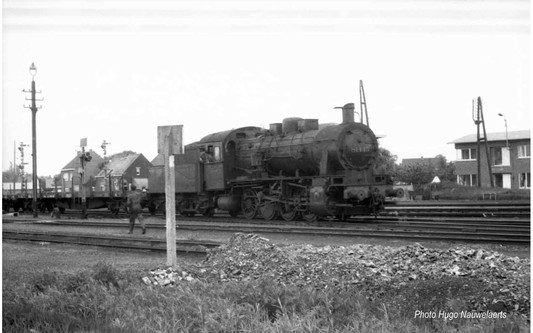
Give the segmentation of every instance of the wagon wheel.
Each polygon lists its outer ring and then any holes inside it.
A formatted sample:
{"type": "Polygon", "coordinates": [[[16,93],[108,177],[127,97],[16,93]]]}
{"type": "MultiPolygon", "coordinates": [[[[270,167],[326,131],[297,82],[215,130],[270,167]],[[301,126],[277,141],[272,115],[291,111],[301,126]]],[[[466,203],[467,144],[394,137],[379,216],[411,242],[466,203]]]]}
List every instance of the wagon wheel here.
{"type": "Polygon", "coordinates": [[[251,189],[246,189],[243,194],[241,205],[242,211],[245,217],[245,218],[250,220],[255,218],[258,214],[259,202],[255,191],[251,189]]]}
{"type": "Polygon", "coordinates": [[[287,203],[283,204],[282,203],[279,207],[281,217],[286,221],[293,221],[297,219],[299,214],[299,213],[296,209],[296,207],[287,203]]]}
{"type": "Polygon", "coordinates": [[[276,219],[279,215],[279,212],[277,203],[269,201],[264,201],[260,206],[260,210],[262,215],[265,220],[272,220],[276,219]]]}
{"type": "Polygon", "coordinates": [[[213,217],[214,215],[214,208],[210,207],[204,210],[206,211],[203,212],[203,216],[208,217],[213,217]]]}
{"type": "Polygon", "coordinates": [[[345,222],[347,221],[349,216],[344,213],[340,213],[342,214],[337,214],[336,217],[339,221],[345,222]]]}

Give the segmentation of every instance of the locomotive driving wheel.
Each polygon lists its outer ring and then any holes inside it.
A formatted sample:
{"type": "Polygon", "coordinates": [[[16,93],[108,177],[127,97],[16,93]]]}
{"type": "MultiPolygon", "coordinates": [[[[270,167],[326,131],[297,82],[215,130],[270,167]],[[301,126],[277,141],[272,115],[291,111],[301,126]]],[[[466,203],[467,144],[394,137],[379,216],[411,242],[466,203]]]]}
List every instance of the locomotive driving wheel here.
{"type": "Polygon", "coordinates": [[[276,219],[279,215],[279,211],[278,206],[276,202],[269,201],[265,201],[261,203],[260,208],[261,213],[264,219],[269,221],[272,220],[276,219]]]}
{"type": "Polygon", "coordinates": [[[241,202],[241,208],[245,218],[250,220],[255,218],[257,216],[259,208],[259,202],[256,191],[252,189],[246,189],[243,194],[241,202]]]}
{"type": "Polygon", "coordinates": [[[281,217],[286,221],[293,221],[297,219],[299,215],[299,212],[297,211],[295,206],[288,203],[283,203],[279,205],[279,209],[281,217]]]}

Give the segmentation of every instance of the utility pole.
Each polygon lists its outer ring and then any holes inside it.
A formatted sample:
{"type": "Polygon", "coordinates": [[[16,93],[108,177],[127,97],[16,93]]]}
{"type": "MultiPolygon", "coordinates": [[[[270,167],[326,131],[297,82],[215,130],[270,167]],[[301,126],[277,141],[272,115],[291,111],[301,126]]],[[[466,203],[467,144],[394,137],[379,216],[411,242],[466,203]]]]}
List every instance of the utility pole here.
{"type": "Polygon", "coordinates": [[[506,145],[507,149],[510,149],[509,145],[508,136],[507,120],[504,114],[500,113],[498,113],[498,115],[504,118],[505,129],[506,139],[506,145]]]}
{"type": "MultiPolygon", "coordinates": [[[[36,125],[36,114],[37,110],[42,108],[42,106],[36,107],[36,93],[42,93],[40,92],[36,92],[35,87],[35,83],[34,78],[37,72],[36,66],[32,63],[29,69],[30,73],[32,77],[31,89],[30,91],[22,90],[26,93],[31,93],[31,99],[25,99],[32,102],[31,106],[24,106],[25,108],[29,108],[32,112],[32,147],[33,187],[32,191],[33,195],[32,207],[33,213],[33,217],[38,217],[37,204],[37,165],[37,160],[36,125]]],[[[38,100],[42,101],[43,99],[38,100]]]]}
{"type": "Polygon", "coordinates": [[[363,118],[364,120],[363,115],[365,116],[366,120],[366,125],[369,126],[368,114],[366,100],[363,84],[363,80],[360,80],[359,85],[360,105],[360,112],[361,110],[360,118],[360,122],[364,124],[363,118]]]}
{"type": "Polygon", "coordinates": [[[475,100],[472,101],[472,115],[474,123],[477,125],[477,186],[481,188],[481,170],[480,151],[481,141],[484,141],[487,159],[487,164],[490,181],[490,186],[494,188],[494,181],[493,177],[490,163],[491,159],[490,151],[488,146],[487,137],[484,119],[482,105],[481,97],[478,97],[477,102],[477,113],[474,112],[475,106],[475,100]],[[481,123],[483,126],[483,137],[481,137],[480,131],[480,127],[481,123]]]}

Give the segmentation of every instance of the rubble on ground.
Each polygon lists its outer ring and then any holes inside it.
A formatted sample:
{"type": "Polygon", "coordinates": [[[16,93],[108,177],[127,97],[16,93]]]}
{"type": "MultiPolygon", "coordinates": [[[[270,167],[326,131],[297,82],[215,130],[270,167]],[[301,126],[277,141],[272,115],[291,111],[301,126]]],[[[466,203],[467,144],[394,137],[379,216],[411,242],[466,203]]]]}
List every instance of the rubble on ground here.
{"type": "Polygon", "coordinates": [[[165,269],[155,269],[150,271],[149,275],[142,278],[143,283],[150,285],[171,286],[175,285],[179,281],[187,281],[189,282],[194,280],[194,277],[185,271],[181,271],[175,270],[171,267],[165,269]]]}
{"type": "Polygon", "coordinates": [[[363,291],[378,294],[385,289],[404,286],[413,281],[423,281],[454,277],[463,277],[477,280],[492,298],[477,300],[480,307],[496,301],[504,303],[511,310],[529,314],[530,304],[530,260],[506,256],[498,252],[461,246],[446,250],[425,248],[418,243],[397,248],[377,245],[326,246],[298,245],[280,246],[273,244],[267,239],[255,234],[236,233],[232,236],[229,242],[209,251],[207,258],[203,265],[196,267],[193,273],[175,272],[170,269],[153,270],[143,281],[148,284],[172,285],[181,281],[192,281],[197,279],[224,282],[269,279],[283,285],[309,286],[318,289],[334,288],[345,291],[350,290],[363,291]]]}

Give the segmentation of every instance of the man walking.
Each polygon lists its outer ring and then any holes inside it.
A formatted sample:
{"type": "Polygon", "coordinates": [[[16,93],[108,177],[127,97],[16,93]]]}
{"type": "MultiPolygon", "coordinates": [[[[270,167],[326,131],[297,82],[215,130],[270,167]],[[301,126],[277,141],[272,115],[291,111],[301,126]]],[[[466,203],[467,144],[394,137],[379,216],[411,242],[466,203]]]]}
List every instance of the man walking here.
{"type": "Polygon", "coordinates": [[[142,201],[142,192],[138,191],[135,185],[132,184],[131,189],[132,191],[128,194],[127,199],[127,205],[128,211],[130,215],[129,222],[129,234],[132,234],[134,228],[135,220],[138,219],[142,227],[142,234],[146,234],[146,229],[142,212],[141,199],[142,201]]]}

